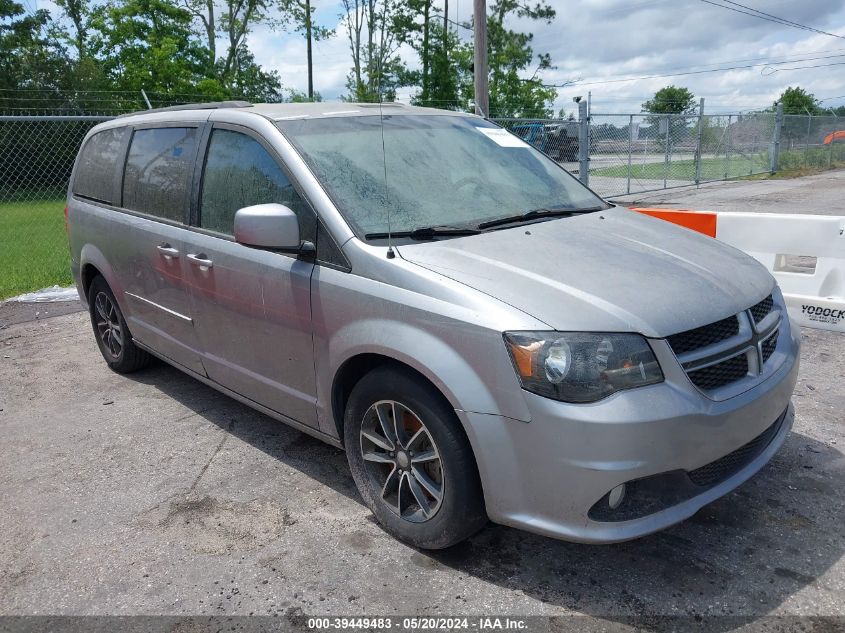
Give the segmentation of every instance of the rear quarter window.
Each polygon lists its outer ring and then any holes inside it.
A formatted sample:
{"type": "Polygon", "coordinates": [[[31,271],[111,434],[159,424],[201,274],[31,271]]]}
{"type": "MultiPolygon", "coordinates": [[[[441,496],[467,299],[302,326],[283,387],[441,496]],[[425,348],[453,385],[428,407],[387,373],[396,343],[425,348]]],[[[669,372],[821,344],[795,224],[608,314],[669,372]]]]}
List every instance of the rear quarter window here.
{"type": "Polygon", "coordinates": [[[115,179],[116,170],[122,159],[121,152],[125,138],[128,132],[127,128],[115,128],[99,132],[91,136],[81,150],[72,190],[73,194],[98,201],[110,204],[114,203],[115,179]]]}
{"type": "Polygon", "coordinates": [[[123,206],[128,209],[179,222],[185,222],[189,190],[198,136],[197,128],[168,127],[134,130],[126,163],[123,184],[123,206]]]}

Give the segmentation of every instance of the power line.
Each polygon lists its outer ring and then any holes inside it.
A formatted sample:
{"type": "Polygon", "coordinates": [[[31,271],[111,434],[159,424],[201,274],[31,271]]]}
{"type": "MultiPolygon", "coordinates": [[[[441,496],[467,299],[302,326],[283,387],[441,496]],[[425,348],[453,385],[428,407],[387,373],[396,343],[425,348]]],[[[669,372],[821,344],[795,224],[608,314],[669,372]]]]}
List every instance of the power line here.
{"type": "Polygon", "coordinates": [[[845,62],[836,62],[838,63],[833,63],[817,65],[805,66],[800,66],[788,68],[776,69],[772,69],[772,72],[767,75],[773,74],[777,72],[789,71],[793,70],[826,67],[832,66],[845,65],[845,62]]]}
{"type": "MultiPolygon", "coordinates": [[[[845,52],[845,48],[837,48],[835,49],[808,51],[808,52],[789,55],[727,60],[723,60],[707,64],[699,64],[692,67],[695,69],[706,69],[715,66],[721,66],[727,64],[737,64],[747,62],[766,62],[766,65],[773,65],[775,60],[783,60],[777,63],[797,63],[805,61],[811,61],[816,58],[807,58],[808,55],[813,55],[819,53],[836,53],[845,52]]],[[[652,70],[651,73],[668,72],[686,72],[686,68],[672,67],[667,68],[660,68],[652,70]]],[[[831,57],[836,57],[839,55],[831,55],[831,57]]]]}
{"type": "Polygon", "coordinates": [[[845,39],[845,37],[818,29],[773,15],[747,6],[736,2],[732,0],[722,0],[723,2],[750,10],[756,13],[782,21],[795,27],[838,38],[845,39]]]}
{"type": "Polygon", "coordinates": [[[845,36],[843,36],[828,32],[772,15],[729,0],[721,0],[724,2],[749,10],[747,11],[708,0],[699,0],[710,5],[739,13],[785,26],[789,26],[800,29],[841,39],[845,39],[845,36]]]}
{"type": "MultiPolygon", "coordinates": [[[[655,74],[637,77],[613,79],[601,81],[587,82],[574,82],[577,86],[600,85],[614,83],[619,83],[657,78],[661,78],[705,74],[709,73],[736,70],[740,70],[761,67],[768,67],[796,63],[804,61],[814,61],[818,60],[845,57],[845,55],[839,54],[837,55],[825,56],[798,60],[764,63],[759,63],[728,67],[661,74],[655,74]]],[[[819,67],[840,64],[825,64],[819,65],[780,69],[776,69],[775,72],[804,68],[815,68],[819,67]]]]}

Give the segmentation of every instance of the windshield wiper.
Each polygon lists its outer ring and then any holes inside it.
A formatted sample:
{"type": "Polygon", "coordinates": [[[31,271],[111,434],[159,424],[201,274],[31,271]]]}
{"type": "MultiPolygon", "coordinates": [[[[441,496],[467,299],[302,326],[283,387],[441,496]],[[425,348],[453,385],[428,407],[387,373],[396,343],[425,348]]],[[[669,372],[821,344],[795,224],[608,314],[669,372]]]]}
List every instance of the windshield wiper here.
{"type": "Polygon", "coordinates": [[[598,207],[572,209],[555,209],[541,208],[528,211],[517,215],[500,218],[480,223],[477,228],[481,230],[502,225],[519,223],[547,217],[565,217],[602,210],[608,207],[600,206],[598,207]]]}
{"type": "Polygon", "coordinates": [[[428,227],[422,227],[409,231],[397,231],[389,233],[385,232],[371,233],[365,235],[365,239],[385,239],[389,237],[402,238],[409,238],[413,240],[430,240],[439,237],[451,237],[473,235],[479,234],[481,231],[475,228],[465,227],[433,226],[428,227]]]}

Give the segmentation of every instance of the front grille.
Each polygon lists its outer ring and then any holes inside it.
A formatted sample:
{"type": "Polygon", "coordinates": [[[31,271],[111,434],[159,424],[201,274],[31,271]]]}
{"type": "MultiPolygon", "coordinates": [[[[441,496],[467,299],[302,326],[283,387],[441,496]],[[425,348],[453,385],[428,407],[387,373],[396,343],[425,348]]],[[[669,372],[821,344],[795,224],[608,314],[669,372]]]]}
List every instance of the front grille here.
{"type": "Polygon", "coordinates": [[[729,384],[746,376],[749,369],[747,356],[744,353],[723,361],[700,369],[689,371],[688,375],[690,379],[695,385],[701,389],[708,390],[714,389],[729,384]]]}
{"type": "Polygon", "coordinates": [[[768,314],[772,312],[774,306],[772,294],[750,308],[755,324],[761,322],[768,314]]]}
{"type": "Polygon", "coordinates": [[[711,487],[728,478],[743,468],[760,454],[767,447],[778,431],[781,418],[762,433],[743,446],[725,456],[697,469],[688,472],[689,479],[697,486],[711,487]]]}
{"type": "Polygon", "coordinates": [[[765,299],[737,314],[706,325],[669,336],[667,341],[694,385],[705,391],[715,390],[745,378],[752,370],[758,374],[763,372],[763,366],[772,356],[777,345],[779,323],[767,324],[765,330],[758,327],[776,308],[772,294],[765,299]],[[756,362],[751,363],[744,351],[756,346],[756,362]]]}
{"type": "Polygon", "coordinates": [[[713,323],[667,337],[668,341],[675,354],[680,354],[702,348],[730,338],[739,333],[739,322],[735,315],[713,323]]]}
{"type": "Polygon", "coordinates": [[[779,330],[778,330],[762,343],[761,348],[763,363],[767,362],[776,349],[779,334],[779,330]]]}

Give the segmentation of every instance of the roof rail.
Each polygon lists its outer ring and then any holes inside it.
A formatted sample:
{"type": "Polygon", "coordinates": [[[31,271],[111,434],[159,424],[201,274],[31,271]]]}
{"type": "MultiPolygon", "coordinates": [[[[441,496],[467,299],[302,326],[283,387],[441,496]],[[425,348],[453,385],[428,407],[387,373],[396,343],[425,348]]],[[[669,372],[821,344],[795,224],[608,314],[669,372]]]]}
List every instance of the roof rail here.
{"type": "Polygon", "coordinates": [[[225,101],[198,103],[192,103],[137,111],[120,115],[118,118],[158,112],[178,111],[187,110],[198,110],[253,107],[252,103],[244,101],[230,100],[225,101]]]}

